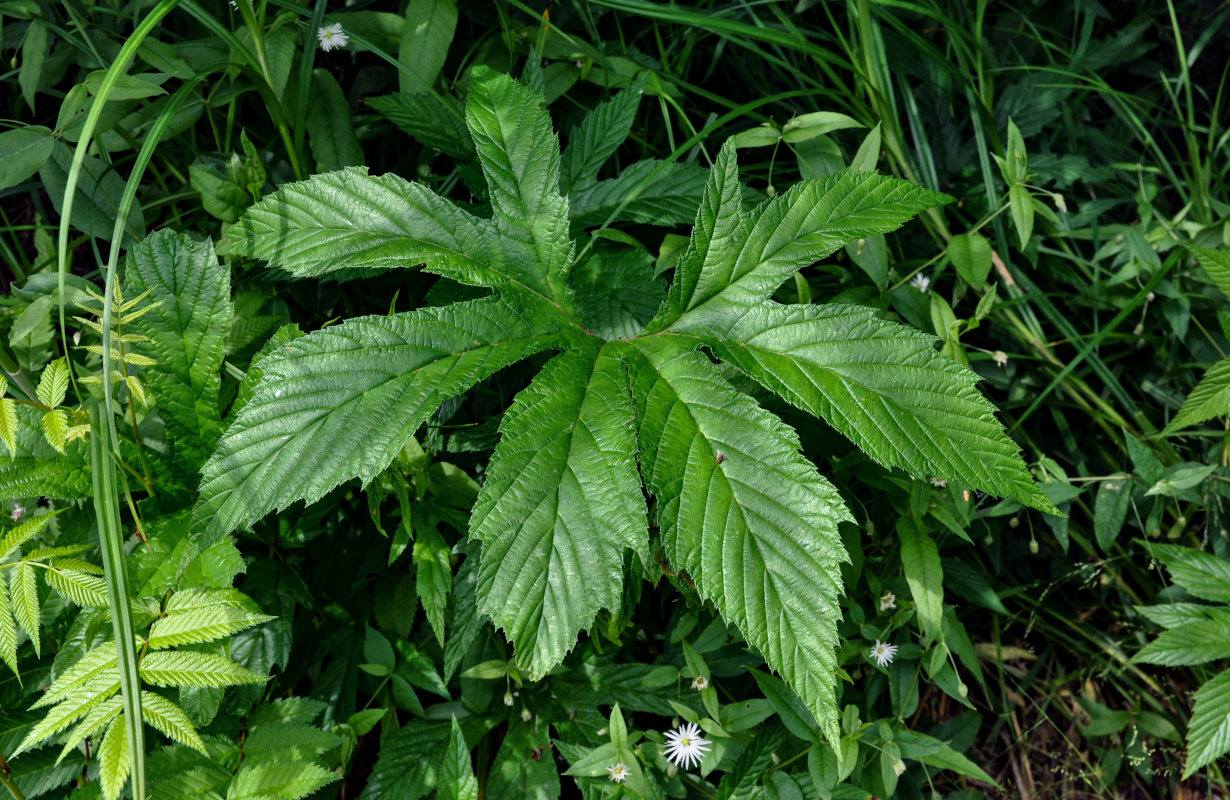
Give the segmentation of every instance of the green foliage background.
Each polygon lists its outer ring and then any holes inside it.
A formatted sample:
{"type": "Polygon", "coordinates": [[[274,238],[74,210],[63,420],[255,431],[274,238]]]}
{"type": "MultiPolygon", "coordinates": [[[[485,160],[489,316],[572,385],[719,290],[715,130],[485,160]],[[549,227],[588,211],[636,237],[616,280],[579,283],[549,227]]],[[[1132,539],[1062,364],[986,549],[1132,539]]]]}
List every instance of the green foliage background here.
{"type": "Polygon", "coordinates": [[[12,523],[0,525],[0,778],[13,797],[873,797],[1116,796],[1224,789],[1219,758],[1230,746],[1225,716],[1226,484],[1228,219],[1224,98],[1229,9],[1223,2],[1110,7],[1088,2],[659,4],[637,0],[529,5],[418,0],[392,5],[184,2],[71,5],[0,2],[7,119],[1,136],[0,495],[12,523]],[[686,720],[700,724],[712,748],[695,770],[665,760],[663,735],[686,720]],[[335,22],[350,36],[346,48],[322,52],[315,31],[335,22]],[[881,641],[899,648],[885,666],[867,655],[881,641]]]}

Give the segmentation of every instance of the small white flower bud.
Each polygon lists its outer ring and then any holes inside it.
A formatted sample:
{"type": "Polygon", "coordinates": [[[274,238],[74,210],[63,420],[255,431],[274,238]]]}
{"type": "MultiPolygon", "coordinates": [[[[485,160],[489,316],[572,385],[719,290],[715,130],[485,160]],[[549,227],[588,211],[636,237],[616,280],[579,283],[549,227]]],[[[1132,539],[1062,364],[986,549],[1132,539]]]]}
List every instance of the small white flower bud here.
{"type": "Polygon", "coordinates": [[[893,764],[893,769],[896,775],[899,776],[903,774],[906,770],[906,766],[901,759],[896,759],[893,764]]]}
{"type": "Polygon", "coordinates": [[[1031,538],[1029,545],[1029,549],[1032,554],[1037,554],[1039,551],[1039,547],[1038,543],[1035,539],[1031,538]]]}
{"type": "Polygon", "coordinates": [[[968,697],[968,686],[963,682],[958,683],[958,694],[963,698],[968,697]]]}
{"type": "Polygon", "coordinates": [[[520,716],[523,721],[528,722],[533,719],[533,713],[527,708],[523,707],[522,711],[520,716]]]}
{"type": "Polygon", "coordinates": [[[514,704],[514,700],[513,696],[510,691],[506,693],[503,698],[503,701],[506,706],[510,707],[514,704]]]}

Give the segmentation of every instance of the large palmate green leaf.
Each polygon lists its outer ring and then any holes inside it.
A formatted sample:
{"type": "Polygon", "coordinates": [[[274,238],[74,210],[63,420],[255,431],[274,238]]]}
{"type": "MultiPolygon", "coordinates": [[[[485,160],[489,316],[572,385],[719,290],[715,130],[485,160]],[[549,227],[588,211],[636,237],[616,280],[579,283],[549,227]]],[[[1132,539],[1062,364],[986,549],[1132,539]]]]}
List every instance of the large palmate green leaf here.
{"type": "Polygon", "coordinates": [[[222,432],[218,397],[220,369],[231,325],[230,274],[218,264],[211,241],[199,243],[183,235],[165,229],[146,238],[128,253],[124,281],[126,295],[134,297],[149,291],[147,302],[152,308],[132,323],[132,331],[151,340],[136,344],[136,350],[158,361],[144,376],[155,398],[179,464],[190,474],[196,473],[222,432]]]}
{"type": "Polygon", "coordinates": [[[263,376],[253,396],[226,431],[204,470],[194,524],[208,532],[208,541],[299,499],[313,502],[340,483],[357,477],[367,483],[385,468],[428,416],[442,403],[505,366],[559,342],[560,337],[525,316],[521,309],[500,299],[486,298],[452,306],[428,308],[387,317],[358,318],[296,339],[259,361],[263,376]]]}
{"type": "Polygon", "coordinates": [[[725,618],[735,623],[775,670],[781,673],[806,703],[832,741],[837,739],[835,633],[840,578],[838,566],[846,557],[837,532],[837,522],[852,519],[836,491],[799,452],[797,434],[726,383],[704,357],[665,336],[637,341],[638,359],[630,359],[640,428],[641,462],[646,484],[659,503],[657,515],[671,563],[689,573],[703,596],[712,600],[725,618]]]}
{"type": "Polygon", "coordinates": [[[718,355],[797,407],[822,418],[880,463],[905,469],[919,477],[940,477],[1052,512],[1054,507],[1036,488],[1019,455],[1019,451],[994,415],[994,407],[975,388],[978,375],[935,350],[936,338],[911,328],[879,319],[873,310],[855,306],[786,306],[768,302],[706,327],[685,316],[674,329],[696,332],[718,355]]]}
{"type": "MultiPolygon", "coordinates": [[[[880,462],[922,475],[942,475],[1051,511],[988,405],[973,388],[974,376],[935,351],[932,338],[848,307],[779,306],[769,299],[780,283],[850,240],[889,232],[945,196],[878,174],[846,172],[802,184],[754,209],[745,208],[733,147],[727,144],[707,177],[698,167],[675,165],[661,173],[694,187],[673,195],[669,186],[634,197],[658,166],[640,163],[624,171],[608,199],[584,204],[615,184],[597,180],[598,170],[626,134],[636,98],[620,96],[582,122],[562,163],[557,139],[537,92],[481,67],[472,73],[465,122],[489,191],[491,218],[476,217],[416,184],[352,169],[287,185],[249,210],[230,232],[224,252],[260,258],[305,277],[344,268],[418,265],[462,283],[490,287],[490,296],[388,316],[355,319],[302,337],[282,336],[252,368],[233,419],[205,467],[195,525],[211,539],[297,500],[313,501],[345,480],[376,478],[438,406],[496,371],[539,351],[557,350],[508,409],[467,530],[481,546],[475,578],[468,557],[454,600],[456,621],[446,646],[454,666],[479,614],[487,614],[513,641],[515,663],[536,679],[558,665],[603,608],[618,614],[629,555],[646,561],[655,546],[793,687],[832,743],[837,741],[836,655],[842,549],[836,526],[850,517],[836,491],[803,455],[796,432],[727,382],[702,346],[808,412],[824,417],[880,462]],[[644,251],[596,237],[576,266],[570,230],[645,201],[638,211],[613,216],[652,222],[682,219],[682,198],[702,194],[692,234],[668,289],[657,281],[644,251]],[[643,490],[653,499],[652,529],[643,490]]],[[[446,725],[412,723],[389,740],[365,797],[382,791],[417,798],[431,789],[450,738],[446,725]]],[[[448,548],[432,527],[418,524],[415,558],[433,627],[442,631],[448,548]]],[[[674,667],[656,667],[611,697],[628,707],[656,711],[679,678],[674,667]]],[[[536,741],[501,749],[490,783],[520,797],[545,784],[524,770],[525,750],[536,741]]],[[[555,682],[562,702],[594,703],[601,690],[555,682]]],[[[193,620],[189,637],[241,623],[210,614],[193,620]]]]}
{"type": "Polygon", "coordinates": [[[601,608],[617,609],[622,594],[625,549],[648,558],[647,522],[634,458],[635,424],[624,367],[606,348],[577,349],[555,357],[517,398],[501,423],[501,437],[473,512],[470,532],[484,544],[478,589],[481,609],[517,643],[517,662],[538,677],[560,662],[601,608]]]}

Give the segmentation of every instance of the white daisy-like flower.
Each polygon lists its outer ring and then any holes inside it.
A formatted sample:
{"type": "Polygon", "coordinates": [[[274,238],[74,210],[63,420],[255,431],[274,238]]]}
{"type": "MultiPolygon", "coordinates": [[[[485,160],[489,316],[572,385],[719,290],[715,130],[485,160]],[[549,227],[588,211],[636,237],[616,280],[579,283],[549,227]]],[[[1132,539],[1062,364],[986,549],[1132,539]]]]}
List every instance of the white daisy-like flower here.
{"type": "Polygon", "coordinates": [[[928,291],[930,284],[930,279],[921,273],[916,275],[909,283],[920,291],[924,293],[928,291]]]}
{"type": "Polygon", "coordinates": [[[317,36],[322,50],[328,52],[336,48],[338,49],[346,47],[348,43],[348,36],[344,33],[341,23],[333,23],[326,26],[320,27],[317,32],[317,36]]]}
{"type": "Polygon", "coordinates": [[[998,366],[1005,367],[1008,362],[1008,356],[1003,350],[997,350],[992,355],[993,362],[998,366]]]}
{"type": "Polygon", "coordinates": [[[25,506],[17,505],[12,511],[10,516],[11,516],[12,521],[16,522],[22,518],[26,512],[25,506]]]}
{"type": "Polygon", "coordinates": [[[930,481],[933,486],[937,488],[946,488],[948,484],[946,479],[936,477],[932,477],[930,481]]]}
{"type": "Polygon", "coordinates": [[[884,611],[894,609],[896,609],[895,594],[890,591],[883,594],[879,600],[879,610],[884,611]]]}
{"type": "Polygon", "coordinates": [[[667,743],[664,749],[664,754],[668,760],[677,765],[690,768],[694,763],[699,764],[705,754],[710,748],[710,742],[700,736],[701,731],[698,725],[691,723],[684,723],[679,729],[666,734],[667,743]]]}
{"type": "Polygon", "coordinates": [[[622,783],[627,777],[630,771],[622,762],[618,762],[613,765],[607,767],[609,780],[618,783],[622,783]]]}
{"type": "Polygon", "coordinates": [[[877,639],[874,645],[869,652],[869,658],[875,660],[878,666],[885,667],[889,665],[893,660],[898,649],[896,645],[884,643],[877,639]]]}
{"type": "Polygon", "coordinates": [[[692,688],[698,691],[704,691],[709,685],[708,679],[702,675],[694,678],[691,683],[692,688]]]}

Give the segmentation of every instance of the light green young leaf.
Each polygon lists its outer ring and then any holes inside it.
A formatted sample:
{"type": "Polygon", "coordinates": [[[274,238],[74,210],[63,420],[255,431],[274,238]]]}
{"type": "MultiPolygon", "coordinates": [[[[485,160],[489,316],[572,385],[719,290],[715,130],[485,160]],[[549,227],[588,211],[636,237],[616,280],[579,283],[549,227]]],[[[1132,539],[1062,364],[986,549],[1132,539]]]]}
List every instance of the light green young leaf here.
{"type": "Polygon", "coordinates": [[[675,327],[678,331],[699,333],[716,354],[792,404],[827,421],[880,464],[902,468],[918,477],[941,477],[1051,513],[1058,512],[1035,485],[1014,444],[994,415],[994,406],[974,388],[979,376],[934,350],[935,338],[911,328],[879,319],[872,309],[844,305],[811,306],[764,304],[707,328],[685,316],[675,327]]]}
{"type": "Polygon", "coordinates": [[[19,422],[17,414],[17,404],[12,398],[0,397],[0,440],[5,444],[10,458],[15,458],[18,452],[16,436],[19,428],[19,422]]]}
{"type": "Polygon", "coordinates": [[[479,608],[516,643],[516,663],[536,679],[560,662],[602,608],[618,610],[622,597],[625,550],[648,559],[647,525],[635,460],[635,426],[625,373],[612,344],[600,349],[572,350],[554,358],[520,394],[501,422],[501,435],[473,512],[469,534],[483,542],[478,587],[479,608]]]}
{"type": "Polygon", "coordinates": [[[339,775],[315,763],[279,760],[246,762],[236,775],[227,792],[227,800],[264,800],[275,797],[281,800],[298,800],[340,779],[339,775]]]}
{"type": "Polygon", "coordinates": [[[670,563],[691,575],[702,597],[713,601],[725,619],[734,624],[803,699],[831,743],[839,739],[835,698],[838,597],[841,585],[839,565],[847,557],[837,532],[837,522],[851,519],[837,493],[800,454],[797,434],[726,383],[704,357],[665,337],[650,337],[636,342],[641,359],[630,361],[638,419],[642,474],[658,505],[658,518],[670,563]]]}
{"type": "Polygon", "coordinates": [[[437,796],[438,800],[478,800],[478,784],[472,768],[470,752],[457,720],[453,718],[451,725],[451,734],[448,748],[445,754],[438,781],[437,796]]]}
{"type": "Polygon", "coordinates": [[[43,573],[47,584],[63,597],[82,607],[104,608],[108,606],[108,595],[107,584],[102,577],[74,569],[65,569],[49,568],[43,573]]]}
{"type": "Polygon", "coordinates": [[[42,374],[36,392],[38,402],[50,408],[56,408],[64,401],[69,381],[69,374],[65,358],[59,358],[48,364],[42,374]]]}
{"type": "Polygon", "coordinates": [[[96,707],[79,722],[64,738],[60,756],[61,760],[77,747],[87,738],[95,736],[120,715],[123,709],[123,698],[118,694],[111,697],[96,707]]]}
{"type": "Polygon", "coordinates": [[[1230,750],[1230,670],[1222,672],[1204,684],[1194,695],[1194,704],[1187,735],[1187,760],[1183,774],[1184,781],[1197,770],[1213,761],[1230,750]]]}
{"type": "Polygon", "coordinates": [[[398,70],[400,91],[411,94],[430,92],[444,64],[454,33],[458,17],[456,0],[414,0],[407,5],[398,53],[398,61],[410,70],[412,76],[398,70]]]}
{"type": "Polygon", "coordinates": [[[1225,359],[1213,365],[1203,376],[1184,402],[1178,413],[1166,427],[1162,434],[1170,434],[1187,427],[1213,419],[1230,416],[1230,359],[1225,359]]]}
{"type": "Polygon", "coordinates": [[[61,732],[115,695],[119,690],[118,676],[103,675],[81,686],[77,692],[50,710],[29,732],[11,756],[15,756],[48,738],[61,732]]]}
{"type": "Polygon", "coordinates": [[[111,725],[98,749],[98,756],[100,767],[100,778],[102,783],[103,795],[106,800],[117,800],[129,776],[132,761],[126,729],[125,716],[121,713],[111,725]]]}
{"type": "Polygon", "coordinates": [[[69,424],[66,412],[62,409],[56,409],[46,412],[42,417],[41,422],[42,433],[46,442],[55,450],[62,455],[66,454],[65,447],[68,443],[68,434],[69,424]]]}
{"type": "Polygon", "coordinates": [[[17,650],[18,632],[10,601],[8,583],[0,577],[0,658],[12,671],[16,675],[20,675],[17,662],[17,650]]]}
{"type": "Polygon", "coordinates": [[[193,527],[208,532],[204,544],[297,500],[314,501],[342,482],[359,476],[366,483],[381,472],[418,428],[438,406],[499,369],[559,342],[562,337],[529,318],[520,308],[492,297],[445,307],[430,307],[392,316],[353,319],[289,342],[258,362],[264,376],[254,394],[224,434],[204,470],[193,527]],[[321,404],[322,393],[328,393],[329,403],[321,404]]]}
{"type": "Polygon", "coordinates": [[[252,612],[245,609],[223,606],[202,608],[180,613],[171,614],[154,622],[148,641],[149,648],[155,650],[189,644],[195,644],[213,641],[274,619],[272,616],[252,612]]]}
{"type": "Polygon", "coordinates": [[[244,743],[243,750],[246,758],[257,757],[287,757],[289,753],[294,760],[309,760],[338,745],[341,740],[336,735],[306,724],[283,723],[259,725],[244,743]]]}
{"type": "Polygon", "coordinates": [[[56,511],[51,513],[32,515],[0,537],[0,563],[4,562],[19,548],[43,531],[47,525],[61,511],[56,511]]]}
{"type": "Polygon", "coordinates": [[[117,662],[117,649],[114,642],[106,642],[83,656],[62,673],[43,693],[31,708],[38,708],[48,706],[60,702],[81,687],[93,681],[106,672],[113,672],[111,679],[118,685],[118,673],[115,669],[117,662]]]}
{"type": "Polygon", "coordinates": [[[495,225],[504,238],[503,246],[508,250],[514,242],[525,254],[509,260],[517,281],[569,312],[574,307],[566,285],[573,244],[569,235],[568,201],[560,195],[560,155],[557,137],[538,96],[512,78],[478,66],[472,74],[465,115],[488,183],[495,225]]]}
{"type": "Polygon", "coordinates": [[[141,711],[144,721],[175,741],[190,747],[204,754],[209,755],[204,744],[185,711],[173,702],[153,692],[141,691],[141,711]]]}
{"type": "Polygon", "coordinates": [[[186,473],[195,473],[222,433],[218,397],[222,361],[231,326],[230,270],[219,266],[211,241],[199,242],[165,228],[149,236],[129,251],[125,262],[124,293],[132,297],[151,292],[145,303],[154,307],[129,324],[132,332],[150,339],[135,345],[136,351],[156,360],[157,366],[144,371],[145,378],[156,399],[177,462],[186,473]]]}
{"type": "Polygon", "coordinates": [[[156,686],[169,687],[211,687],[218,688],[236,685],[264,682],[268,679],[222,656],[192,651],[157,651],[148,653],[140,660],[139,673],[143,680],[156,686]]]}
{"type": "Polygon", "coordinates": [[[620,92],[610,99],[599,104],[587,114],[580,124],[571,131],[567,148],[563,151],[561,165],[560,191],[568,195],[595,182],[600,168],[627,138],[643,93],[642,87],[638,85],[620,92]]]}
{"type": "Polygon", "coordinates": [[[41,656],[41,640],[39,632],[40,607],[36,582],[35,567],[29,564],[23,563],[10,568],[9,587],[13,614],[17,622],[30,639],[37,656],[41,656]]]}

